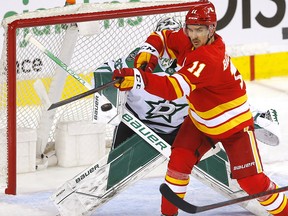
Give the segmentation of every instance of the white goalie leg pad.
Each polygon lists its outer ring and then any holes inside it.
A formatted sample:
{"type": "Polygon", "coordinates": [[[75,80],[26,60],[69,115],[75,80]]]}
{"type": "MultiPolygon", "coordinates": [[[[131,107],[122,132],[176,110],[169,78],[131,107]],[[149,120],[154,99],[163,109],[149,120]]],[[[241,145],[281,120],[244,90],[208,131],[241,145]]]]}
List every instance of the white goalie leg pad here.
{"type": "Polygon", "coordinates": [[[87,212],[86,207],[87,206],[83,205],[78,196],[74,191],[70,185],[66,183],[66,184],[59,188],[59,193],[54,195],[51,198],[52,201],[56,206],[61,216],[72,216],[83,215],[87,212]],[[70,194],[67,196],[68,198],[57,199],[61,197],[62,197],[61,193],[70,194]]]}
{"type": "Polygon", "coordinates": [[[253,113],[254,115],[254,119],[255,131],[256,139],[263,143],[267,144],[268,145],[275,146],[279,145],[281,136],[279,124],[276,110],[272,109],[270,109],[265,112],[257,112],[253,113]]]}
{"type": "Polygon", "coordinates": [[[107,166],[102,166],[102,170],[97,170],[91,174],[88,175],[87,170],[81,173],[69,181],[66,182],[63,186],[58,189],[57,193],[54,193],[51,199],[56,206],[59,211],[61,216],[91,216],[96,209],[97,208],[111,199],[127,187],[135,182],[140,179],[154,169],[167,160],[164,156],[158,155],[153,159],[149,162],[139,168],[122,180],[112,187],[107,190],[108,179],[110,167],[108,163],[107,166]],[[75,180],[79,179],[80,177],[81,181],[75,184],[75,180]]]}
{"type": "Polygon", "coordinates": [[[52,194],[50,198],[59,211],[61,216],[88,216],[92,213],[90,210],[93,206],[99,202],[100,198],[99,199],[81,194],[79,193],[92,194],[95,196],[101,196],[106,192],[108,173],[110,168],[110,164],[107,164],[108,156],[109,155],[105,155],[100,161],[87,168],[77,175],[63,184],[56,192],[52,194]]]}

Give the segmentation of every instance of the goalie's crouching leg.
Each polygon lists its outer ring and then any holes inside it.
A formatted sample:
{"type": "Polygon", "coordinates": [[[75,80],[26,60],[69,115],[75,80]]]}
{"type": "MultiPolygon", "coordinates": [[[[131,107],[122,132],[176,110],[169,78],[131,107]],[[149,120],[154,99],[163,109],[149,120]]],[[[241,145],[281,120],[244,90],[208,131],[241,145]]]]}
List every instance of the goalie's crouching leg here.
{"type": "MultiPolygon", "coordinates": [[[[278,188],[278,186],[267,177],[264,173],[262,173],[251,176],[240,179],[237,180],[241,188],[245,191],[250,195],[278,188]]],[[[270,195],[265,196],[258,198],[259,203],[271,214],[275,216],[288,216],[288,211],[287,198],[285,194],[281,192],[282,193],[277,193],[270,195]]]]}

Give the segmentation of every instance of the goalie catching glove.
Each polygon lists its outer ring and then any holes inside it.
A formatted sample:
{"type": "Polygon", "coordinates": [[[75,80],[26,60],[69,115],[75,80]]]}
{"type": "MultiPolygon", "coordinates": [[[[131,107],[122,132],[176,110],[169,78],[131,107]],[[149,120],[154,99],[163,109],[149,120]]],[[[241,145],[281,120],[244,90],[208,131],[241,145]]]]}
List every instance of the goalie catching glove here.
{"type": "Polygon", "coordinates": [[[132,68],[122,68],[124,69],[120,69],[114,70],[112,79],[114,80],[118,78],[122,78],[122,80],[114,85],[117,89],[118,87],[120,91],[128,91],[132,89],[144,89],[145,85],[145,81],[140,71],[140,69],[132,68]]]}

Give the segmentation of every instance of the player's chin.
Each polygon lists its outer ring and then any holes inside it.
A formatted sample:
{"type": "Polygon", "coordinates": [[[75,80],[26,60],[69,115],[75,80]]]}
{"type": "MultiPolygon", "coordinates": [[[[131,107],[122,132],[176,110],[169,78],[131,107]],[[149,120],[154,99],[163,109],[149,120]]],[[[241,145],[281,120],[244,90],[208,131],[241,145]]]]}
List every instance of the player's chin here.
{"type": "Polygon", "coordinates": [[[192,41],[193,47],[196,48],[200,47],[202,45],[200,41],[196,40],[198,41],[194,40],[196,41],[192,41]]]}

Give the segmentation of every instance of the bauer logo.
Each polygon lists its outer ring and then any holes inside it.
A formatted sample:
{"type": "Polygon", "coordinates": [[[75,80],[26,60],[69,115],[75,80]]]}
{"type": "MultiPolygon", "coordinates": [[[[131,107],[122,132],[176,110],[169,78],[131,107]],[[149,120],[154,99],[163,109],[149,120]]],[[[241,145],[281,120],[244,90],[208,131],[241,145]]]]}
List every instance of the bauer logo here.
{"type": "Polygon", "coordinates": [[[249,168],[253,166],[255,166],[255,162],[251,162],[246,164],[235,166],[234,165],[233,170],[239,170],[249,168]]]}
{"type": "Polygon", "coordinates": [[[139,134],[144,140],[148,141],[147,140],[151,143],[153,143],[156,149],[160,149],[162,151],[168,147],[170,147],[171,146],[167,146],[162,140],[159,140],[162,138],[158,138],[154,133],[150,131],[150,129],[141,122],[139,121],[133,116],[128,113],[125,113],[122,117],[122,121],[126,122],[128,125],[128,126],[133,128],[137,130],[140,133],[136,133],[139,134]]]}
{"type": "Polygon", "coordinates": [[[100,96],[96,95],[95,95],[94,99],[95,97],[94,108],[94,120],[98,120],[98,116],[99,102],[99,97],[100,96]]]}
{"type": "Polygon", "coordinates": [[[96,164],[96,165],[90,168],[89,170],[82,174],[74,180],[76,181],[74,182],[78,183],[84,179],[95,171],[99,168],[99,164],[96,164]]]}

